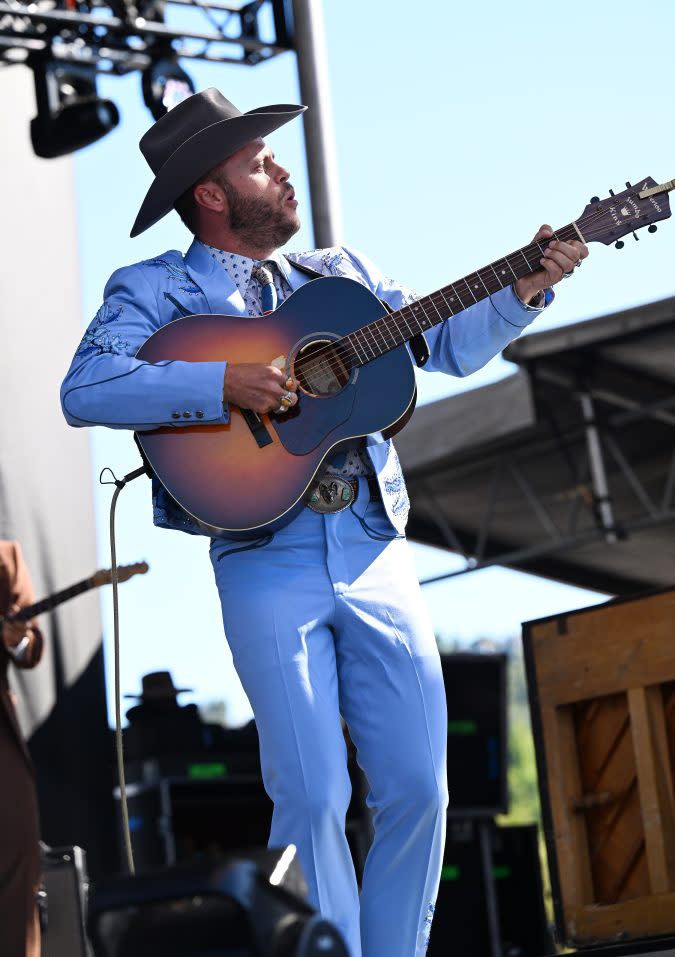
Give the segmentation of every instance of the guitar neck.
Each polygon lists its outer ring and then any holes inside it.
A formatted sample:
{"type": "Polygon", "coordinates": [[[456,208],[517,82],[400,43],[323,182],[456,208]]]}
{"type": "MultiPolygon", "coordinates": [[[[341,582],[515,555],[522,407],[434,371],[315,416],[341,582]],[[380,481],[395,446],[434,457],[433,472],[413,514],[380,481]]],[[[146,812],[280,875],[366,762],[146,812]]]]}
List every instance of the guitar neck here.
{"type": "MultiPolygon", "coordinates": [[[[494,262],[351,333],[342,339],[342,345],[347,348],[352,365],[363,365],[401,345],[445,320],[541,268],[540,261],[549,240],[534,242],[494,262]]],[[[581,233],[574,222],[553,233],[553,238],[565,241],[582,239],[581,233]]]]}
{"type": "Polygon", "coordinates": [[[20,620],[25,621],[45,612],[51,610],[62,603],[73,598],[94,587],[93,579],[89,577],[69,587],[33,604],[22,608],[13,618],[20,620]]]}

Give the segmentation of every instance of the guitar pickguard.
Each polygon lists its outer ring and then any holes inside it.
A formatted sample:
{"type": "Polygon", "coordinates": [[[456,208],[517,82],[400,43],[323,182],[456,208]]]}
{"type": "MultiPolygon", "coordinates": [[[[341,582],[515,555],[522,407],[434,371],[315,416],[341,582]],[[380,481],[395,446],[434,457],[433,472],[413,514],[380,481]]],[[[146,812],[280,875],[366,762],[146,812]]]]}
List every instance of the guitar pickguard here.
{"type": "Polygon", "coordinates": [[[330,439],[331,435],[348,421],[352,414],[356,397],[356,391],[350,383],[339,394],[324,398],[319,398],[301,394],[291,416],[276,415],[270,416],[272,425],[285,448],[294,455],[305,455],[313,451],[330,439]],[[331,422],[331,431],[326,433],[326,420],[331,422]]]}

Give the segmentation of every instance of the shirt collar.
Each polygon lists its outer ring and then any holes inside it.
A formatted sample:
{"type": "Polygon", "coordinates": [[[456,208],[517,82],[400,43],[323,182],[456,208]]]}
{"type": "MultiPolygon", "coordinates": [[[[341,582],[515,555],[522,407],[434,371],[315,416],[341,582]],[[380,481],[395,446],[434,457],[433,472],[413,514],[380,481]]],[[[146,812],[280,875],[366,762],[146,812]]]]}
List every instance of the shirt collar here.
{"type": "Polygon", "coordinates": [[[274,261],[286,282],[290,287],[290,267],[287,259],[277,250],[264,260],[257,260],[217,248],[198,240],[213,260],[224,268],[243,297],[246,293],[254,266],[263,261],[274,261]]]}

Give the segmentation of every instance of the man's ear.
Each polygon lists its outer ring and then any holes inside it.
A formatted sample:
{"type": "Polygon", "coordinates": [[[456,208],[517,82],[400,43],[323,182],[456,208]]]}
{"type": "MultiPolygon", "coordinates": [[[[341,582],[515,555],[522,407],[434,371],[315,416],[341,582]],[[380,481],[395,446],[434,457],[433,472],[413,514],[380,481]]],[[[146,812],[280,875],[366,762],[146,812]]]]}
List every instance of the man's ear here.
{"type": "Polygon", "coordinates": [[[224,211],[227,207],[227,202],[224,191],[217,183],[212,180],[208,180],[198,183],[194,188],[194,198],[197,205],[213,212],[220,213],[224,211]]]}

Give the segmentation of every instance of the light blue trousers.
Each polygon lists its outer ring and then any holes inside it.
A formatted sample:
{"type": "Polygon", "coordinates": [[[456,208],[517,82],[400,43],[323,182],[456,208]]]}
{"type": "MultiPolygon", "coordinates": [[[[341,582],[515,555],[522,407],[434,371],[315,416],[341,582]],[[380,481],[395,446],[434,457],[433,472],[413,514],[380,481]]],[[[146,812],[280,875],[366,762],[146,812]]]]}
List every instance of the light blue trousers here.
{"type": "Polygon", "coordinates": [[[296,845],[309,888],[310,903],[343,932],[352,957],[420,957],[425,952],[441,869],[447,799],[445,751],[447,727],[444,687],[436,643],[406,539],[374,540],[371,534],[394,535],[381,503],[368,502],[367,484],[362,480],[354,509],[323,517],[307,509],[263,547],[229,554],[234,544],[214,539],[210,552],[223,609],[225,632],[239,676],[253,709],[259,734],[264,784],[274,804],[270,846],[296,845]],[[374,839],[365,864],[360,899],[344,827],[351,790],[340,716],[344,718],[369,785],[368,804],[374,809],[374,839]],[[371,535],[363,528],[358,516],[368,523],[371,535]]]}

